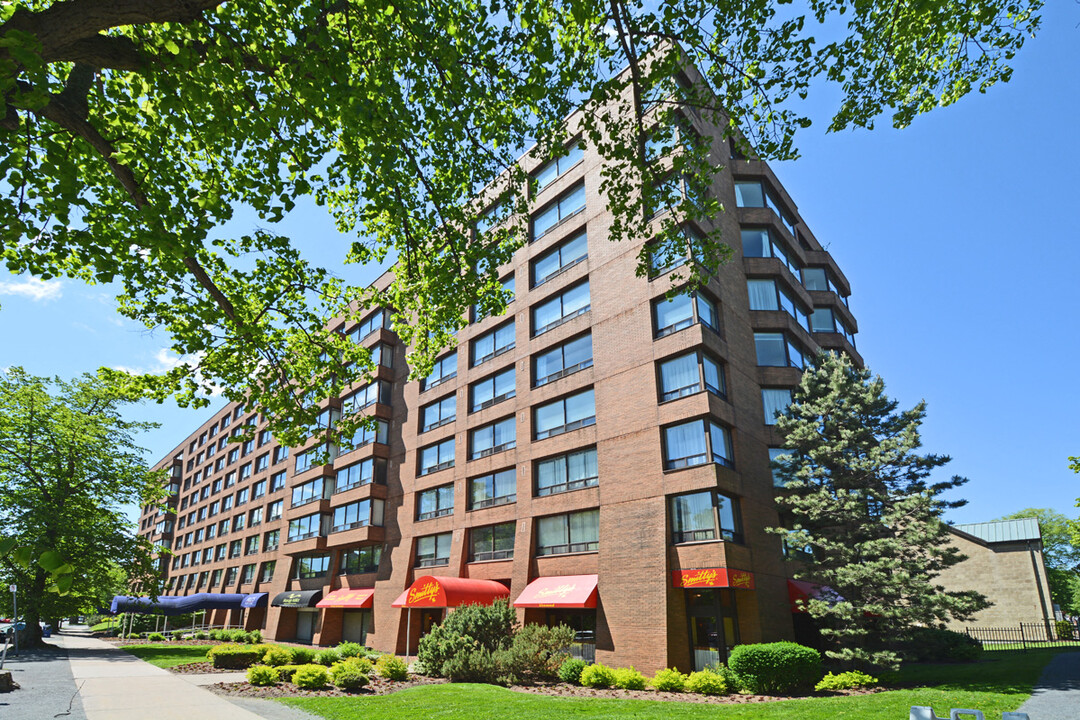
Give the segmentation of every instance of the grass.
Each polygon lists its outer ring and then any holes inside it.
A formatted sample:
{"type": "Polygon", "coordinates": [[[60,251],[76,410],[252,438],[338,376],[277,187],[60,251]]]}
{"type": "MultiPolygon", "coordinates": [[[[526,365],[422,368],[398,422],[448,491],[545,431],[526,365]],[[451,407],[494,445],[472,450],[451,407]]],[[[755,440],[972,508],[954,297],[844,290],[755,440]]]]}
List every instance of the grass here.
{"type": "Polygon", "coordinates": [[[120,622],[118,618],[113,618],[99,623],[89,628],[90,632],[96,632],[105,631],[119,626],[120,622]]]}
{"type": "Polygon", "coordinates": [[[386,696],[350,698],[283,698],[280,702],[331,720],[417,720],[437,717],[441,720],[513,720],[540,717],[569,717],[581,720],[614,720],[618,718],[695,720],[748,718],[754,720],[778,720],[796,717],[800,720],[893,720],[907,716],[912,705],[931,705],[940,716],[952,708],[977,708],[989,718],[1017,708],[1029,695],[1044,666],[1049,662],[1057,650],[1043,650],[994,658],[967,665],[926,665],[906,667],[898,674],[897,683],[911,687],[865,696],[808,698],[756,704],[718,705],[639,700],[565,698],[519,693],[490,685],[452,684],[416,687],[386,696]]]}
{"type": "Polygon", "coordinates": [[[180,645],[147,644],[143,645],[131,645],[123,646],[122,649],[158,667],[167,668],[189,663],[206,661],[206,653],[213,646],[209,645],[180,645]]]}

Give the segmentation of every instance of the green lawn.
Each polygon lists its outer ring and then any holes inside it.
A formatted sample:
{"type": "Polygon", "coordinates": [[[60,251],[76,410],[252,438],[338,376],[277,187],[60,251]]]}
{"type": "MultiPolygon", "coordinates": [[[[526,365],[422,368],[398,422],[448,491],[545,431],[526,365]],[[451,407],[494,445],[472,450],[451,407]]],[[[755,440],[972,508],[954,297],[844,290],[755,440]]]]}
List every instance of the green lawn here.
{"type": "Polygon", "coordinates": [[[980,708],[988,718],[1000,716],[1002,712],[1016,709],[1029,695],[1043,667],[1052,659],[1055,651],[1034,651],[966,665],[929,665],[908,667],[899,673],[898,682],[913,687],[864,696],[802,699],[757,704],[715,705],[638,700],[574,699],[518,693],[497,686],[454,684],[418,687],[385,696],[349,698],[286,698],[279,701],[332,720],[401,720],[437,718],[441,720],[511,720],[541,717],[570,717],[586,720],[672,718],[690,720],[713,718],[749,718],[767,720],[796,717],[800,720],[893,720],[906,717],[912,705],[931,705],[939,715],[947,715],[950,708],[980,708]]]}
{"type": "Polygon", "coordinates": [[[123,650],[159,667],[166,668],[189,663],[206,661],[206,654],[212,645],[184,645],[146,644],[144,645],[130,645],[122,647],[123,650]]]}
{"type": "Polygon", "coordinates": [[[120,622],[118,618],[112,618],[97,624],[88,629],[92,632],[99,632],[108,630],[115,627],[118,627],[120,622]]]}

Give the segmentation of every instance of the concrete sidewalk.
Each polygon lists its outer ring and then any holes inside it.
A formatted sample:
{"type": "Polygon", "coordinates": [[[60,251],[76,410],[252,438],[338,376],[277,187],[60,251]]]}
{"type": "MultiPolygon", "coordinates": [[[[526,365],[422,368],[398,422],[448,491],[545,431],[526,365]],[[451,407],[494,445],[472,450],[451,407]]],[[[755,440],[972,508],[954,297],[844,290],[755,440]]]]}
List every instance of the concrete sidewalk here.
{"type": "Polygon", "coordinates": [[[1057,654],[1044,670],[1030,698],[1018,710],[1028,713],[1031,720],[1074,720],[1080,716],[1080,653],[1072,652],[1057,654]]]}

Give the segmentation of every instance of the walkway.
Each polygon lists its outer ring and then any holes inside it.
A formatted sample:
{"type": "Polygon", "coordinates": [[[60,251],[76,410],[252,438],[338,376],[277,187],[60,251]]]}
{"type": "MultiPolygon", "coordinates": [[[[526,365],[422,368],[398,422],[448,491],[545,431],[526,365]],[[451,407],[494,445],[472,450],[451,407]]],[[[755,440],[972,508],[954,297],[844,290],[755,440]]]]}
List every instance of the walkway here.
{"type": "MultiPolygon", "coordinates": [[[[201,687],[209,678],[176,674],[149,664],[107,642],[76,633],[65,632],[48,640],[56,647],[10,659],[4,669],[10,669],[22,689],[0,696],[0,717],[4,720],[47,720],[54,718],[74,720],[310,720],[313,716],[271,701],[249,700],[234,703],[201,687]]],[[[234,680],[243,674],[223,673],[214,676],[213,682],[234,680]]]]}
{"type": "Polygon", "coordinates": [[[1058,653],[1044,670],[1031,697],[1018,710],[1027,713],[1032,720],[1075,720],[1080,714],[1080,652],[1058,653]]]}

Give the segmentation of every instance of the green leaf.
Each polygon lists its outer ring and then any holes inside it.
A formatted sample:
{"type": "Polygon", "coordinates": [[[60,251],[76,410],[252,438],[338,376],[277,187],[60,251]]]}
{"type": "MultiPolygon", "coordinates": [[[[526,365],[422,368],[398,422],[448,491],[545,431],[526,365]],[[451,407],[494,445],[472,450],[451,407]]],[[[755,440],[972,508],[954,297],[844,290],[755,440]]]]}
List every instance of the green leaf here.
{"type": "Polygon", "coordinates": [[[56,572],[57,569],[65,564],[64,558],[56,551],[50,550],[41,554],[38,559],[38,563],[41,567],[50,572],[56,572]]]}

